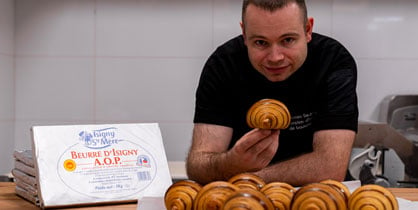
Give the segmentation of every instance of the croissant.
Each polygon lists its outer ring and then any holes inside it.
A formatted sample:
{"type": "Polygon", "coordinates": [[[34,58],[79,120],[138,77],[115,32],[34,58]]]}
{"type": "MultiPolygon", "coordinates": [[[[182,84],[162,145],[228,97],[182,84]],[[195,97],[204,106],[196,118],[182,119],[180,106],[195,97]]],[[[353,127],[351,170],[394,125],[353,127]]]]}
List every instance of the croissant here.
{"type": "Polygon", "coordinates": [[[275,208],[273,204],[269,198],[268,198],[262,193],[261,192],[251,188],[243,188],[228,197],[230,198],[225,201],[223,209],[228,210],[241,210],[245,209],[262,210],[275,210],[275,208]]]}
{"type": "Polygon", "coordinates": [[[223,208],[225,202],[229,197],[231,195],[238,191],[240,188],[228,182],[224,181],[215,181],[205,185],[197,194],[193,204],[193,210],[219,210],[223,208]]]}
{"type": "Polygon", "coordinates": [[[303,210],[308,209],[323,210],[328,209],[343,210],[347,210],[347,205],[345,201],[344,195],[338,190],[336,188],[332,187],[327,184],[319,183],[313,183],[304,186],[297,190],[293,198],[291,210],[303,210]]]}
{"type": "Polygon", "coordinates": [[[364,185],[356,189],[352,194],[349,199],[348,205],[349,209],[362,210],[374,209],[375,210],[398,210],[399,208],[398,203],[394,195],[388,190],[382,186],[369,184],[370,185],[364,185]]]}
{"type": "Polygon", "coordinates": [[[240,188],[251,188],[255,190],[260,190],[265,184],[264,180],[263,180],[258,176],[253,174],[247,173],[240,173],[242,174],[238,174],[229,179],[228,182],[229,182],[239,187],[240,188]]]}
{"type": "Polygon", "coordinates": [[[291,117],[290,113],[286,106],[281,102],[277,100],[271,99],[262,99],[251,106],[247,113],[246,119],[248,124],[250,128],[273,129],[285,129],[290,125],[291,117]]]}
{"type": "Polygon", "coordinates": [[[276,210],[288,210],[290,209],[293,196],[296,189],[292,186],[286,183],[282,182],[271,182],[263,187],[260,191],[261,192],[267,197],[271,200],[276,210]]]}
{"type": "Polygon", "coordinates": [[[201,189],[201,185],[191,180],[183,180],[178,182],[177,182],[170,186],[167,190],[165,194],[164,199],[165,205],[167,210],[191,210],[193,206],[193,202],[196,196],[201,189]]]}
{"type": "Polygon", "coordinates": [[[338,181],[329,179],[319,182],[322,183],[327,184],[335,188],[341,192],[344,196],[345,202],[348,203],[348,199],[349,199],[351,193],[350,192],[346,185],[338,181]]]}

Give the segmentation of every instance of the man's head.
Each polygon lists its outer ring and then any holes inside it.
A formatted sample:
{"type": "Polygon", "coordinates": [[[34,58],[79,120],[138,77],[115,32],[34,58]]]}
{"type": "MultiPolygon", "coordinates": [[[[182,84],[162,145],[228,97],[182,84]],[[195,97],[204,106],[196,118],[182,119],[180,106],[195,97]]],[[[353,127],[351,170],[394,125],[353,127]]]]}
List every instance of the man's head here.
{"type": "Polygon", "coordinates": [[[300,68],[307,56],[307,44],[311,39],[313,23],[313,19],[307,17],[306,3],[302,0],[244,0],[243,5],[241,27],[245,42],[248,48],[248,54],[251,62],[255,69],[272,82],[284,81],[300,68]]]}

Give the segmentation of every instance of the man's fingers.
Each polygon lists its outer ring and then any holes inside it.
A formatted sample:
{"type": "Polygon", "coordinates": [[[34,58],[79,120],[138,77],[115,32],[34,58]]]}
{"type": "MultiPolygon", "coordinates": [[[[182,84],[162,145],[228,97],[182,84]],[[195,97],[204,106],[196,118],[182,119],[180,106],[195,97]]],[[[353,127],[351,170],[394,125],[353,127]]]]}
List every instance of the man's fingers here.
{"type": "Polygon", "coordinates": [[[238,151],[241,152],[245,152],[252,148],[255,145],[264,139],[268,136],[271,135],[272,131],[270,130],[260,129],[256,128],[258,129],[254,129],[246,134],[239,140],[237,142],[235,146],[238,151]]]}
{"type": "Polygon", "coordinates": [[[251,171],[254,170],[258,170],[268,165],[275,154],[277,150],[279,142],[278,143],[279,130],[257,130],[259,131],[249,132],[247,136],[241,138],[239,142],[238,141],[231,152],[236,157],[239,164],[251,171]],[[255,140],[251,138],[253,138],[257,137],[260,138],[255,140]],[[260,134],[255,134],[258,132],[260,134]]]}
{"type": "MultiPolygon", "coordinates": [[[[271,135],[268,136],[262,139],[255,144],[247,150],[247,151],[256,156],[263,155],[262,153],[266,151],[272,150],[274,154],[276,152],[278,143],[278,131],[270,131],[272,132],[271,135]]],[[[269,154],[271,153],[270,151],[269,154]]]]}

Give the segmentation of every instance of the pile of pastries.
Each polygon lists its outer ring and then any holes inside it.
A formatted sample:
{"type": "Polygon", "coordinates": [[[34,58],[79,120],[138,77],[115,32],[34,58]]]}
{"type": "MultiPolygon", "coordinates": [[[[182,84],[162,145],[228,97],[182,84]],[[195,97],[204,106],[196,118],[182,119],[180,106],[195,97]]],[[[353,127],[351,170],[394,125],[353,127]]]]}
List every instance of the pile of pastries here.
{"type": "Polygon", "coordinates": [[[166,208],[170,210],[242,210],[246,209],[259,210],[323,210],[327,209],[338,210],[399,210],[397,201],[394,195],[385,188],[378,185],[364,185],[358,188],[351,194],[349,190],[343,183],[332,180],[326,180],[319,183],[314,183],[303,186],[299,188],[295,188],[287,183],[277,182],[265,183],[260,177],[247,173],[237,175],[226,181],[215,181],[202,186],[191,180],[183,180],[175,183],[169,187],[165,194],[164,199],[166,208]]]}

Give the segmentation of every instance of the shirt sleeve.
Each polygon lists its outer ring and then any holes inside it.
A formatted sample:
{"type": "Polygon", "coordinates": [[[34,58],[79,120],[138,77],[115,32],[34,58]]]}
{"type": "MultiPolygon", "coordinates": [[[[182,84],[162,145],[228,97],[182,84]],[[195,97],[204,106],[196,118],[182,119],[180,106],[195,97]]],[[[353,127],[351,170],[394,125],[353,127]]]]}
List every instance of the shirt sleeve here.
{"type": "Polygon", "coordinates": [[[314,130],[333,129],[347,129],[357,131],[358,123],[358,104],[356,91],[357,79],[357,69],[355,61],[353,58],[345,48],[341,47],[340,51],[335,56],[329,71],[326,77],[326,82],[322,91],[323,93],[321,98],[323,105],[318,114],[316,123],[314,125],[314,130]]]}
{"type": "Polygon", "coordinates": [[[231,127],[233,126],[232,117],[230,97],[228,95],[231,89],[227,86],[230,85],[226,71],[228,64],[215,52],[207,61],[203,69],[196,92],[196,98],[194,119],[194,123],[205,123],[221,125],[231,127]]]}

